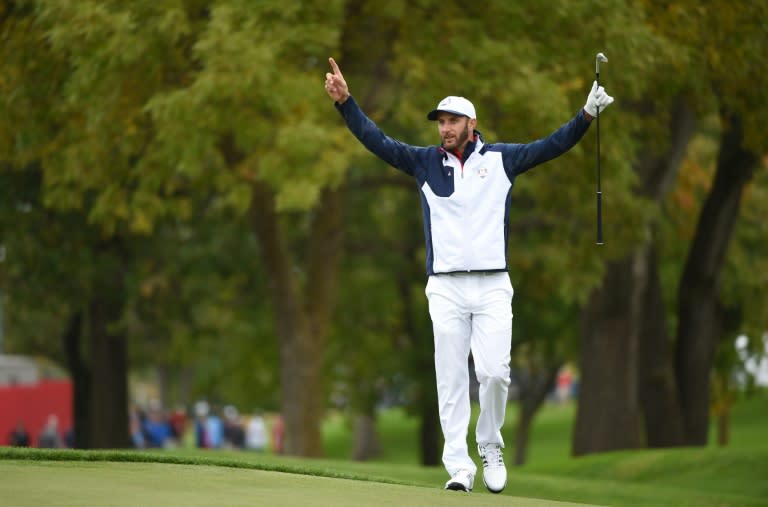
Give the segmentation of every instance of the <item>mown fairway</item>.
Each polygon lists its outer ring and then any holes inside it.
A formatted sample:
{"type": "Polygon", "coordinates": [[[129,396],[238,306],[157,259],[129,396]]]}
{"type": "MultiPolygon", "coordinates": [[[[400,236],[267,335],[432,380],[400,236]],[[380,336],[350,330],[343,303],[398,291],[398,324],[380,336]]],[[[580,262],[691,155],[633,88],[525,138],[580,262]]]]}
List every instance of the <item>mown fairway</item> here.
{"type": "Polygon", "coordinates": [[[509,486],[501,496],[487,493],[479,477],[471,495],[443,491],[444,470],[417,466],[414,448],[407,439],[408,421],[393,414],[383,419],[382,438],[389,450],[383,459],[364,464],[336,457],[346,445],[334,440],[344,433],[339,427],[328,430],[329,459],[315,460],[240,452],[183,450],[154,452],[50,450],[0,448],[0,505],[12,507],[41,506],[165,506],[169,505],[380,506],[514,506],[575,505],[733,507],[768,506],[768,401],[764,396],[739,404],[734,412],[732,441],[730,447],[619,452],[574,459],[566,458],[570,413],[553,406],[542,412],[532,443],[533,462],[522,468],[510,468],[509,486]],[[410,446],[411,458],[404,447],[410,446]]]}
{"type": "Polygon", "coordinates": [[[4,461],[0,466],[4,505],[21,507],[49,505],[54,506],[212,506],[301,506],[305,505],[330,506],[458,506],[462,505],[487,506],[515,505],[523,507],[541,507],[547,505],[575,505],[534,499],[512,499],[507,496],[449,493],[440,489],[375,482],[213,466],[142,463],[4,461]]]}

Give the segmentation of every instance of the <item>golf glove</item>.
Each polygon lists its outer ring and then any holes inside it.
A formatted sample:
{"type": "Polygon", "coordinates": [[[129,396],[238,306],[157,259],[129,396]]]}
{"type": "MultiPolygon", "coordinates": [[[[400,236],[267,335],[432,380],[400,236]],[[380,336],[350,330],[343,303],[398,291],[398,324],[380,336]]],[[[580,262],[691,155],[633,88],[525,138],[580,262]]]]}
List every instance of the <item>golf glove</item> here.
{"type": "Polygon", "coordinates": [[[599,107],[601,111],[603,110],[614,101],[614,98],[606,94],[604,89],[602,86],[598,86],[597,81],[594,81],[592,88],[588,96],[584,109],[589,115],[593,117],[597,116],[597,108],[599,107]]]}

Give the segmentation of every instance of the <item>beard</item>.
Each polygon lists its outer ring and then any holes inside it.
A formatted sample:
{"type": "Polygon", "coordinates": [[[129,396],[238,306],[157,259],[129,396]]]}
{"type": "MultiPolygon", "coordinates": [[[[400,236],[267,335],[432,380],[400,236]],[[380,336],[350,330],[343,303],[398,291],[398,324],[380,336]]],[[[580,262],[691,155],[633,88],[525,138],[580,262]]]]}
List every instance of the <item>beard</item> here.
{"type": "Polygon", "coordinates": [[[470,130],[468,124],[468,120],[465,127],[465,128],[460,134],[453,147],[447,147],[444,139],[443,142],[443,148],[448,149],[457,149],[463,145],[469,138],[470,134],[470,130]]]}

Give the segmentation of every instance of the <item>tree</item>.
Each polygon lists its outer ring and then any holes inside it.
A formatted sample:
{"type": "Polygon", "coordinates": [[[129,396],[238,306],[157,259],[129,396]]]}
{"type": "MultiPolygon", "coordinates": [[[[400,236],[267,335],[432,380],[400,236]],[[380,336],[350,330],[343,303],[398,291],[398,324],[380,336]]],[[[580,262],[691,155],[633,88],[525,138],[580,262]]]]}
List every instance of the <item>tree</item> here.
{"type": "Polygon", "coordinates": [[[768,144],[758,133],[759,118],[766,114],[767,94],[763,87],[753,87],[750,75],[761,76],[768,70],[768,63],[761,49],[768,41],[768,29],[758,21],[768,14],[766,6],[746,3],[735,8],[731,3],[719,2],[713,10],[699,11],[698,18],[702,32],[707,34],[705,41],[708,78],[717,101],[722,130],[715,174],[711,189],[702,207],[696,231],[681,279],[678,300],[679,320],[675,361],[687,444],[705,445],[707,441],[710,403],[710,379],[716,347],[725,328],[720,292],[720,279],[741,205],[743,193],[761,163],[760,154],[768,150],[768,144]],[[745,71],[745,75],[733,75],[732,65],[738,65],[745,71]],[[730,51],[736,54],[730,58],[730,51]]]}
{"type": "Polygon", "coordinates": [[[757,154],[743,147],[744,139],[742,120],[739,115],[730,115],[726,113],[724,131],[721,141],[716,173],[712,188],[705,201],[699,218],[699,222],[680,283],[678,302],[679,323],[675,358],[678,386],[680,392],[686,443],[690,445],[706,445],[708,437],[710,402],[710,380],[715,352],[719,339],[725,328],[723,321],[724,310],[719,300],[720,273],[723,268],[725,256],[738,215],[744,189],[751,179],[758,164],[757,154]]]}
{"type": "MultiPolygon", "coordinates": [[[[125,295],[122,287],[123,273],[111,271],[118,257],[99,249],[100,239],[93,229],[84,224],[82,215],[77,213],[50,213],[40,203],[40,170],[31,166],[24,171],[3,172],[3,187],[8,193],[2,215],[5,244],[9,253],[3,285],[10,295],[9,329],[27,340],[25,350],[52,358],[69,367],[74,383],[74,426],[75,445],[79,447],[124,447],[129,445],[121,416],[126,416],[127,397],[125,340],[121,330],[112,326],[116,319],[108,314],[121,306],[118,300],[125,295]],[[118,286],[103,287],[99,285],[98,280],[113,280],[118,286]],[[106,361],[109,368],[105,369],[99,365],[106,361]]],[[[13,342],[18,342],[20,337],[14,336],[13,342]]]]}
{"type": "MultiPolygon", "coordinates": [[[[326,48],[326,24],[309,31],[296,23],[296,16],[309,14],[309,10],[286,10],[282,3],[261,3],[256,7],[238,2],[180,2],[163,6],[150,2],[82,2],[76,5],[42,1],[21,4],[5,3],[4,27],[12,34],[4,47],[5,89],[12,98],[3,128],[3,159],[18,168],[32,160],[40,166],[45,184],[41,198],[44,207],[57,211],[80,210],[96,231],[95,252],[104,254],[104,278],[94,277],[94,287],[115,297],[95,301],[87,307],[98,324],[111,327],[125,312],[124,285],[109,286],[105,283],[125,283],[125,247],[133,238],[152,233],[163,218],[191,219],[193,207],[205,202],[220,210],[239,210],[241,217],[251,207],[257,231],[271,233],[277,209],[310,209],[328,181],[337,181],[344,159],[343,150],[318,162],[314,157],[319,145],[326,145],[334,132],[316,131],[312,116],[303,114],[316,81],[305,48],[326,48]],[[258,213],[265,202],[273,203],[267,214],[258,213]],[[281,65],[281,57],[297,63],[290,66],[281,65]],[[295,172],[273,170],[293,166],[295,172]]],[[[313,402],[321,398],[306,390],[321,383],[289,374],[291,364],[298,356],[301,364],[316,365],[319,356],[308,350],[297,356],[291,352],[295,336],[285,337],[284,402],[289,434],[289,452],[315,454],[319,452],[318,414],[302,415],[312,405],[302,404],[300,394],[313,402]]],[[[123,390],[125,377],[124,335],[105,334],[92,344],[94,354],[103,351],[101,366],[114,382],[100,383],[123,390]]],[[[332,298],[318,297],[310,319],[302,319],[307,344],[322,333],[332,298]]],[[[283,291],[297,279],[291,263],[272,268],[283,291]]],[[[282,314],[277,323],[296,322],[302,314],[282,314]]],[[[310,18],[325,20],[331,9],[316,9],[310,18]]],[[[326,264],[319,262],[312,270],[323,278],[326,264]]],[[[288,309],[306,312],[294,298],[288,309]]],[[[261,239],[265,253],[270,249],[270,236],[261,239]]],[[[101,426],[119,429],[113,420],[101,426]]],[[[113,395],[115,406],[126,397],[113,395]]],[[[331,287],[319,280],[319,291],[331,287]]]]}
{"type": "MultiPolygon", "coordinates": [[[[595,405],[581,399],[573,450],[578,454],[625,447],[681,445],[685,443],[705,444],[708,422],[709,378],[715,346],[719,340],[717,281],[723,262],[737,214],[740,190],[746,182],[744,175],[749,162],[739,155],[739,170],[731,164],[732,178],[720,178],[722,190],[712,191],[700,218],[701,234],[692,242],[677,298],[677,314],[664,309],[658,264],[660,251],[671,250],[659,242],[658,221],[650,224],[654,233],[630,255],[609,268],[602,286],[593,296],[597,311],[586,314],[582,369],[598,373],[593,353],[604,342],[620,347],[612,357],[597,356],[611,365],[596,378],[585,376],[583,390],[601,389],[613,398],[604,400],[613,416],[595,425],[595,405]],[[604,437],[616,420],[628,421],[631,436],[604,437]],[[614,304],[616,293],[629,295],[621,305],[614,304]],[[677,324],[677,332],[670,335],[665,319],[677,324]],[[602,329],[596,324],[612,322],[619,327],[602,329]],[[644,432],[638,431],[638,417],[645,421],[644,432]]],[[[746,74],[761,73],[766,60],[754,51],[765,39],[764,28],[753,21],[764,16],[763,8],[748,3],[711,5],[706,9],[684,2],[663,5],[646,4],[647,19],[657,32],[668,39],[667,65],[686,71],[655,89],[660,90],[667,110],[673,112],[668,121],[668,150],[657,150],[654,138],[649,138],[649,146],[641,151],[656,158],[659,171],[643,163],[648,157],[639,156],[637,167],[640,183],[635,191],[653,198],[659,207],[665,202],[664,191],[674,179],[695,125],[716,110],[726,111],[725,115],[751,125],[765,102],[763,94],[730,71],[735,60],[720,57],[733,51],[746,74]],[[737,114],[726,113],[736,107],[737,114]]],[[[725,122],[721,150],[740,153],[741,138],[725,122]]]]}

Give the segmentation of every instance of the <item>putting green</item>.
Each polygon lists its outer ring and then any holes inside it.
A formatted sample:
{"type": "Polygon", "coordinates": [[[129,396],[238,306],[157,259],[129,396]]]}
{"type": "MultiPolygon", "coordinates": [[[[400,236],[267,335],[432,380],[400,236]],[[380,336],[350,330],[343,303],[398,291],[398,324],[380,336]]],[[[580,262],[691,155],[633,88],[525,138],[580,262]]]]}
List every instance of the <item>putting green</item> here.
{"type": "Polygon", "coordinates": [[[484,491],[468,494],[444,491],[438,486],[431,488],[385,484],[374,482],[340,479],[285,473],[211,466],[142,463],[34,461],[20,460],[0,460],[0,487],[3,505],[18,507],[59,506],[86,507],[157,506],[182,505],[186,507],[219,505],[231,507],[240,506],[355,506],[422,506],[426,507],[477,506],[561,507],[584,505],[490,494],[484,491]]]}

